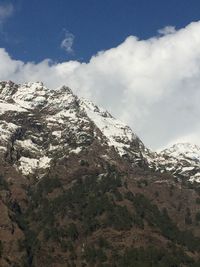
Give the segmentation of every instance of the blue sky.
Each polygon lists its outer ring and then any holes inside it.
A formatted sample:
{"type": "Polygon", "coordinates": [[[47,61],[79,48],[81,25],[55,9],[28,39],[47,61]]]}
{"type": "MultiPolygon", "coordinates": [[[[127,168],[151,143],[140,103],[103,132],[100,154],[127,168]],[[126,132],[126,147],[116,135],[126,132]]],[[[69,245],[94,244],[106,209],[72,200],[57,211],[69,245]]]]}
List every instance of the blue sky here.
{"type": "Polygon", "coordinates": [[[75,94],[88,98],[106,109],[117,118],[128,124],[147,146],[153,149],[160,149],[178,142],[188,142],[200,145],[200,107],[199,103],[200,95],[200,0],[70,0],[0,0],[0,80],[11,80],[17,83],[22,83],[32,81],[42,81],[48,88],[53,89],[63,85],[69,86],[75,94]]]}
{"type": "Polygon", "coordinates": [[[0,38],[0,47],[5,47],[11,56],[26,62],[31,61],[38,62],[45,58],[50,58],[55,61],[60,62],[67,59],[76,59],[80,61],[88,61],[90,57],[99,51],[108,49],[114,47],[123,42],[126,37],[133,35],[137,36],[141,39],[145,39],[155,35],[158,29],[162,28],[168,25],[173,25],[178,29],[183,27],[192,21],[197,21],[200,17],[200,0],[170,0],[166,1],[158,0],[61,0],[44,0],[40,1],[36,0],[24,0],[0,1],[0,5],[5,4],[12,4],[14,8],[12,15],[4,24],[0,38]],[[61,41],[66,37],[66,32],[73,34],[73,53],[61,48],[61,41]]]}

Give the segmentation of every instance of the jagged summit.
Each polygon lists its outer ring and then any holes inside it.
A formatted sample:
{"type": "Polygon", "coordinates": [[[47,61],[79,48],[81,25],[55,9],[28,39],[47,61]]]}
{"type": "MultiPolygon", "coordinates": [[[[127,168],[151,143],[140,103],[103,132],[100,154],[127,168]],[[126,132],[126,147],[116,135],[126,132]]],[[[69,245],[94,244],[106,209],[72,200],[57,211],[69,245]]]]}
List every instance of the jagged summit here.
{"type": "Polygon", "coordinates": [[[117,153],[121,156],[127,157],[131,160],[132,164],[140,164],[147,160],[149,152],[137,136],[132,131],[129,127],[114,118],[106,111],[97,107],[90,101],[76,97],[69,88],[65,86],[52,90],[48,89],[41,82],[33,83],[27,83],[20,85],[15,84],[12,82],[0,82],[0,128],[1,126],[0,150],[5,156],[10,159],[13,163],[23,174],[27,175],[34,172],[39,169],[41,171],[49,167],[57,154],[61,158],[69,155],[72,151],[78,153],[93,143],[95,139],[98,140],[101,146],[106,146],[108,150],[114,148],[117,153]]]}
{"type": "Polygon", "coordinates": [[[112,115],[103,109],[98,107],[90,101],[76,96],[68,87],[64,86],[51,90],[44,86],[43,82],[30,82],[23,84],[16,84],[10,81],[1,81],[0,86],[0,153],[26,176],[37,172],[38,177],[42,177],[55,162],[55,158],[58,160],[64,157],[69,157],[71,153],[79,153],[93,147],[95,143],[104,148],[102,155],[110,157],[111,151],[115,151],[117,157],[121,157],[125,160],[128,160],[131,166],[141,166],[145,168],[153,169],[159,172],[171,172],[174,176],[188,179],[191,181],[200,181],[200,147],[189,144],[177,144],[168,149],[163,150],[158,154],[149,150],[129,127],[113,117],[112,115]]]}
{"type": "Polygon", "coordinates": [[[73,101],[75,97],[72,92],[68,87],[64,86],[58,88],[54,90],[51,90],[44,86],[42,82],[31,82],[20,85],[15,84],[9,81],[10,82],[0,82],[0,100],[13,103],[16,107],[20,107],[26,110],[30,110],[43,108],[47,107],[51,105],[55,108],[56,107],[64,107],[65,104],[70,104],[70,101],[73,101]]]}
{"type": "Polygon", "coordinates": [[[162,151],[161,154],[167,154],[174,157],[174,158],[178,158],[183,157],[188,159],[189,160],[195,160],[196,162],[200,162],[200,147],[196,145],[188,143],[179,143],[175,144],[171,147],[162,151]]]}
{"type": "Polygon", "coordinates": [[[189,179],[189,181],[194,182],[194,181],[199,182],[200,182],[200,148],[199,146],[188,143],[178,143],[169,148],[162,151],[160,153],[158,158],[161,166],[165,167],[166,170],[172,172],[175,176],[189,179]]]}

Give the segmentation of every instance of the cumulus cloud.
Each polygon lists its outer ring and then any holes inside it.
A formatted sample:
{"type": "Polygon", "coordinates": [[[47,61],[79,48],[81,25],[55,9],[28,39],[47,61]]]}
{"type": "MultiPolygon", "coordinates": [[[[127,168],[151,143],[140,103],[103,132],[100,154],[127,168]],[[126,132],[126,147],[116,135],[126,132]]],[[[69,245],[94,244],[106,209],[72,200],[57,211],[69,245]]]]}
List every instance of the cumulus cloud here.
{"type": "Polygon", "coordinates": [[[162,35],[167,35],[168,34],[175,33],[176,30],[174,26],[167,26],[163,28],[158,30],[158,33],[162,35]]]}
{"type": "Polygon", "coordinates": [[[65,31],[65,37],[62,41],[61,44],[61,48],[65,50],[68,54],[70,54],[74,52],[73,49],[73,45],[75,37],[73,34],[67,31],[65,31]]]}
{"type": "Polygon", "coordinates": [[[89,98],[107,109],[118,118],[130,125],[133,129],[140,137],[146,145],[153,149],[159,149],[175,142],[184,141],[200,144],[200,123],[199,123],[200,111],[200,22],[191,23],[191,24],[184,28],[179,30],[169,31],[164,34],[145,40],[140,40],[134,36],[129,36],[123,43],[116,47],[106,51],[102,51],[92,57],[88,63],[81,63],[77,61],[68,61],[57,64],[47,59],[37,64],[30,62],[26,63],[12,59],[4,49],[0,49],[0,79],[9,79],[18,82],[43,80],[46,85],[52,88],[65,84],[69,86],[79,95],[89,98]]]}
{"type": "Polygon", "coordinates": [[[2,25],[7,19],[13,15],[14,9],[13,5],[11,4],[0,4],[0,24],[2,25]]]}

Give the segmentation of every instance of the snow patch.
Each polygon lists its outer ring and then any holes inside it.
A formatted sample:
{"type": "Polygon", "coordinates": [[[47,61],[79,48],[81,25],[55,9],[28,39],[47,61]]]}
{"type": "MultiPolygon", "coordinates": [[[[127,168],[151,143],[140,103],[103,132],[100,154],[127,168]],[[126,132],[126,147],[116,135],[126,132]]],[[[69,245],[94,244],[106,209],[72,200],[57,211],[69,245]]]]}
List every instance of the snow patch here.
{"type": "Polygon", "coordinates": [[[37,169],[45,169],[51,166],[50,165],[51,158],[46,157],[48,156],[44,156],[39,159],[24,157],[22,157],[19,159],[20,165],[18,168],[24,175],[27,175],[33,173],[37,169]]]}
{"type": "Polygon", "coordinates": [[[70,153],[79,154],[82,150],[82,148],[80,147],[78,147],[75,149],[70,150],[70,153]]]}
{"type": "Polygon", "coordinates": [[[32,150],[39,151],[39,149],[36,144],[33,143],[31,139],[28,139],[24,140],[17,140],[16,144],[19,144],[21,147],[26,148],[32,150]]]}
{"type": "Polygon", "coordinates": [[[62,131],[54,131],[53,130],[52,135],[57,137],[60,138],[61,138],[62,134],[62,131]]]}
{"type": "Polygon", "coordinates": [[[103,134],[107,137],[108,141],[108,144],[115,147],[120,155],[126,154],[126,150],[123,149],[125,148],[129,148],[131,142],[137,137],[135,136],[130,128],[118,120],[114,118],[106,111],[97,107],[91,102],[87,100],[83,99],[82,99],[80,104],[82,108],[86,113],[91,120],[93,121],[103,134]]]}

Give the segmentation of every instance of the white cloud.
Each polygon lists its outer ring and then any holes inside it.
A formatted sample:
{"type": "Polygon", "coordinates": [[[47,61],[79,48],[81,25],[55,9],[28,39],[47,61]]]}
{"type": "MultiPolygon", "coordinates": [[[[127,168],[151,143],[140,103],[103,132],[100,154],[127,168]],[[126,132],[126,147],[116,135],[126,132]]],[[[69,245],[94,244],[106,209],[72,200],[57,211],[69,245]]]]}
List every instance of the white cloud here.
{"type": "Polygon", "coordinates": [[[180,30],[157,36],[147,40],[139,40],[133,36],[128,37],[124,42],[117,47],[99,53],[91,58],[90,63],[81,63],[77,61],[69,61],[58,64],[54,63],[49,60],[45,60],[37,64],[13,60],[4,49],[0,49],[0,79],[9,79],[18,82],[43,80],[51,89],[64,84],[68,85],[78,94],[89,98],[108,109],[114,115],[130,125],[137,134],[141,137],[145,144],[153,149],[163,147],[174,142],[184,141],[198,143],[200,146],[200,121],[199,123],[200,112],[200,22],[195,22],[180,30]]]}
{"type": "Polygon", "coordinates": [[[67,31],[65,31],[65,37],[62,41],[61,44],[61,48],[63,49],[69,54],[73,53],[73,45],[75,37],[73,34],[67,31]]]}
{"type": "Polygon", "coordinates": [[[14,9],[13,5],[11,4],[0,4],[0,24],[3,24],[7,19],[13,15],[14,9]]]}
{"type": "Polygon", "coordinates": [[[176,32],[176,30],[174,26],[167,26],[163,28],[158,30],[158,33],[162,35],[164,35],[171,34],[176,32]]]}

